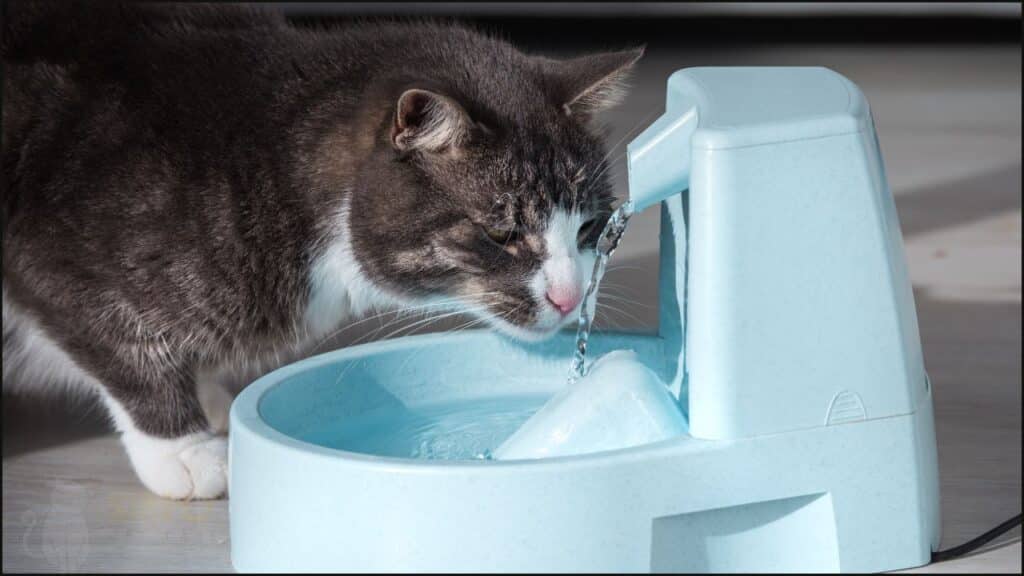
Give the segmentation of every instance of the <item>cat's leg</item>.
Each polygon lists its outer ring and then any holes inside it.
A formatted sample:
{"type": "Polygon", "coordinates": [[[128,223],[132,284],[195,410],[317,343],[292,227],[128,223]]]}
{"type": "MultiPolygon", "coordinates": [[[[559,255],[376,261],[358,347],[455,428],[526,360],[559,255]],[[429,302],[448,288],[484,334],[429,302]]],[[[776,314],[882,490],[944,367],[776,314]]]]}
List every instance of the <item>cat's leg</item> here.
{"type": "Polygon", "coordinates": [[[132,370],[124,367],[117,384],[104,386],[101,393],[137,475],[143,484],[155,494],[172,499],[210,499],[225,496],[227,489],[228,467],[226,438],[216,435],[206,419],[194,383],[185,376],[172,370],[158,378],[135,375],[138,379],[131,381],[132,370]]]}
{"type": "Polygon", "coordinates": [[[39,385],[52,381],[73,383],[75,389],[99,394],[108,410],[138,477],[146,487],[160,496],[177,499],[204,499],[222,497],[227,491],[227,443],[225,438],[216,436],[217,426],[225,426],[230,398],[225,390],[207,390],[211,420],[205,414],[194,377],[185,360],[161,338],[146,338],[146,332],[94,322],[64,323],[74,314],[49,311],[50,324],[48,330],[38,319],[47,309],[40,305],[33,315],[10,301],[6,279],[4,289],[4,387],[17,368],[21,377],[39,385]]]}
{"type": "Polygon", "coordinates": [[[196,381],[198,398],[211,430],[217,434],[227,434],[229,427],[229,412],[234,396],[223,383],[212,373],[198,376],[196,381]]]}

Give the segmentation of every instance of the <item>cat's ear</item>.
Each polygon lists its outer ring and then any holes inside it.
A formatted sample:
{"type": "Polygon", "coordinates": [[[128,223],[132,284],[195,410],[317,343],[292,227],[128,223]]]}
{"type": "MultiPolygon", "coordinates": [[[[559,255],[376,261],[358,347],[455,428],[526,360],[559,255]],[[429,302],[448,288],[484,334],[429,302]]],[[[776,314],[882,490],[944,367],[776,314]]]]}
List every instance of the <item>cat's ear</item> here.
{"type": "Polygon", "coordinates": [[[431,91],[420,89],[412,89],[404,91],[398,100],[391,136],[394,147],[403,151],[415,149],[430,152],[441,152],[457,148],[461,144],[468,132],[470,121],[468,114],[454,99],[431,91]]]}
{"type": "Polygon", "coordinates": [[[584,118],[618,104],[624,98],[627,87],[625,83],[634,65],[644,54],[645,46],[629,50],[589,55],[566,60],[557,61],[547,60],[545,65],[557,104],[567,115],[584,118]]]}

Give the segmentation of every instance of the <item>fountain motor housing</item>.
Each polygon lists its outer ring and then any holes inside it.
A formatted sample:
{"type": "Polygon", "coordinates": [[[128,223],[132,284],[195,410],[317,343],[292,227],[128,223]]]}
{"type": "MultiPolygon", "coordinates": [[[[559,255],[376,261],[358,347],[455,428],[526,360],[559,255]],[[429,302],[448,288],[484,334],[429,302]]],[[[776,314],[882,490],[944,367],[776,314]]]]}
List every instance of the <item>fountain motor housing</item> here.
{"type": "Polygon", "coordinates": [[[669,233],[662,233],[661,335],[679,347],[674,387],[687,393],[691,434],[702,439],[734,439],[915,413],[926,399],[929,386],[923,363],[913,296],[905,261],[899,225],[867,102],[858,88],[843,76],[824,68],[723,68],[685,68],[669,77],[666,114],[629,146],[631,196],[640,207],[664,198],[669,233]]]}

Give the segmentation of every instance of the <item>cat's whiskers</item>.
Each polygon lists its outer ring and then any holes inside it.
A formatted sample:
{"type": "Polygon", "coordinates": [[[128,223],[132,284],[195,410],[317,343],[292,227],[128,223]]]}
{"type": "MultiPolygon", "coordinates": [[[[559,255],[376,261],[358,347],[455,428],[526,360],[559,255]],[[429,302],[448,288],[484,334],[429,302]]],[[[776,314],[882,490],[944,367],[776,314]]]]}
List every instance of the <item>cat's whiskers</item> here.
{"type": "Polygon", "coordinates": [[[656,307],[637,300],[613,293],[601,292],[598,299],[607,299],[627,305],[640,307],[646,309],[654,309],[656,307]]]}
{"type": "Polygon", "coordinates": [[[450,330],[446,333],[455,333],[473,328],[482,324],[491,324],[497,320],[507,320],[508,317],[520,309],[521,305],[510,310],[497,314],[490,313],[476,318],[471,319],[465,323],[450,330]]]}
{"type": "Polygon", "coordinates": [[[404,330],[408,330],[414,327],[426,325],[451,317],[473,312],[487,309],[486,303],[478,306],[469,306],[445,313],[438,316],[434,316],[419,320],[409,325],[401,327],[380,338],[384,340],[388,339],[400,333],[404,330]]]}
{"type": "MultiPolygon", "coordinates": [[[[522,303],[514,308],[497,315],[492,314],[476,319],[476,321],[482,322],[491,319],[505,318],[509,315],[519,310],[526,303],[522,303]]],[[[399,366],[398,371],[400,373],[410,361],[424,352],[428,348],[424,347],[420,347],[418,350],[408,355],[405,361],[399,366]]],[[[470,324],[465,327],[460,329],[467,329],[475,324],[470,324]]],[[[460,327],[450,331],[452,333],[459,331],[460,327]]],[[[406,335],[411,335],[411,333],[406,335]]]]}
{"type": "Polygon", "coordinates": [[[309,353],[314,353],[318,350],[328,341],[336,337],[347,330],[361,324],[390,315],[397,315],[394,321],[382,325],[377,330],[378,332],[407,318],[409,314],[436,309],[444,310],[445,307],[462,304],[465,299],[492,295],[498,293],[496,290],[487,292],[473,293],[463,296],[446,298],[438,301],[412,305],[401,308],[387,310],[345,325],[325,336],[321,340],[309,353]]]}
{"type": "Polygon", "coordinates": [[[639,121],[632,126],[608,151],[602,161],[606,160],[611,154],[617,148],[623,144],[643,127],[647,126],[653,118],[662,112],[656,109],[650,112],[639,121]]]}
{"type": "MultiPolygon", "coordinates": [[[[346,366],[339,374],[335,381],[335,386],[339,384],[345,376],[357,362],[353,361],[346,366]]],[[[462,312],[451,312],[453,313],[444,314],[439,317],[430,317],[426,319],[417,321],[414,325],[424,322],[432,322],[461,313],[462,312]]],[[[410,326],[404,326],[380,339],[381,340],[386,340],[397,333],[410,328],[410,326]]],[[[359,343],[368,336],[372,336],[380,331],[379,330],[361,337],[348,346],[352,346],[359,343]]],[[[385,324],[385,326],[392,326],[395,322],[385,324]]]]}
{"type": "Polygon", "coordinates": [[[625,265],[618,265],[616,266],[609,266],[606,271],[606,274],[619,270],[631,270],[646,271],[650,268],[645,266],[625,265]]]}
{"type": "MultiPolygon", "coordinates": [[[[511,309],[497,314],[491,313],[487,307],[481,307],[467,312],[484,312],[478,316],[469,320],[465,323],[445,332],[452,333],[467,329],[484,322],[489,322],[496,319],[504,319],[521,309],[526,303],[524,302],[511,309]]],[[[405,335],[409,335],[423,328],[423,325],[410,332],[405,335]]]]}
{"type": "Polygon", "coordinates": [[[611,317],[599,306],[595,310],[595,320],[593,330],[595,332],[605,332],[609,331],[604,326],[605,323],[611,324],[611,327],[615,329],[621,329],[621,326],[613,321],[611,317]]]}
{"type": "Polygon", "coordinates": [[[355,322],[349,323],[342,326],[321,338],[319,342],[310,350],[310,354],[317,352],[325,343],[351,328],[391,314],[400,314],[426,307],[437,307],[439,304],[428,304],[424,305],[411,306],[395,310],[386,310],[361,319],[355,322]]]}
{"type": "Polygon", "coordinates": [[[451,311],[445,311],[445,308],[438,311],[439,315],[432,315],[417,319],[420,315],[425,315],[433,312],[425,310],[414,313],[397,316],[389,321],[381,324],[378,328],[361,336],[348,344],[348,346],[356,345],[365,341],[386,339],[405,330],[422,323],[428,323],[433,322],[462,313],[461,310],[451,311]],[[383,337],[379,337],[381,333],[395,326],[399,326],[399,328],[383,337]],[[409,324],[401,325],[406,322],[410,322],[409,324]]]}
{"type": "Polygon", "coordinates": [[[445,319],[465,314],[466,310],[457,310],[442,314],[425,318],[414,322],[408,325],[402,326],[380,338],[382,340],[387,340],[407,330],[405,336],[412,334],[416,329],[431,325],[445,319]]]}
{"type": "Polygon", "coordinates": [[[629,312],[611,304],[605,303],[601,304],[598,304],[598,308],[602,306],[607,310],[612,311],[625,316],[630,319],[638,323],[643,324],[644,322],[643,320],[629,312]]]}
{"type": "Polygon", "coordinates": [[[654,118],[661,111],[655,110],[648,114],[629,129],[613,146],[609,147],[603,158],[597,164],[598,166],[605,165],[596,175],[588,178],[589,183],[577,197],[583,197],[590,191],[593,186],[600,182],[600,178],[611,169],[625,156],[627,151],[623,149],[622,153],[609,160],[616,151],[622,145],[642,128],[648,125],[650,120],[654,118]]]}

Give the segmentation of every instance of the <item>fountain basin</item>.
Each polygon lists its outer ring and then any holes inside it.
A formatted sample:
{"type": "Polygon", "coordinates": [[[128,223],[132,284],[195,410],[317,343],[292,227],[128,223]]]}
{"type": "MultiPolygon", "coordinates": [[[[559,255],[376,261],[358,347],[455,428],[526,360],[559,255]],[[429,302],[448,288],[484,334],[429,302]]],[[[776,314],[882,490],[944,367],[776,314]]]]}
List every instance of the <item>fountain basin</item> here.
{"type": "MultiPolygon", "coordinates": [[[[451,407],[479,408],[483,418],[496,407],[523,419],[563,386],[573,335],[566,333],[538,345],[516,344],[492,333],[471,331],[456,334],[415,336],[333,351],[282,368],[254,382],[238,396],[232,408],[230,448],[230,519],[232,563],[238,571],[452,572],[625,571],[867,570],[926,564],[930,550],[923,528],[905,520],[917,518],[915,438],[927,438],[931,402],[913,415],[737,441],[699,440],[686,435],[653,444],[600,453],[535,460],[497,461],[474,459],[473,452],[498,446],[517,425],[499,417],[492,435],[472,435],[460,459],[426,459],[400,455],[416,443],[378,442],[380,434],[410,418],[422,421],[451,407]],[[881,442],[889,446],[886,452],[855,449],[881,442]]],[[[651,367],[665,366],[663,339],[654,335],[604,334],[592,341],[597,356],[611,349],[632,349],[651,367]]]]}

